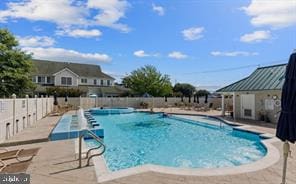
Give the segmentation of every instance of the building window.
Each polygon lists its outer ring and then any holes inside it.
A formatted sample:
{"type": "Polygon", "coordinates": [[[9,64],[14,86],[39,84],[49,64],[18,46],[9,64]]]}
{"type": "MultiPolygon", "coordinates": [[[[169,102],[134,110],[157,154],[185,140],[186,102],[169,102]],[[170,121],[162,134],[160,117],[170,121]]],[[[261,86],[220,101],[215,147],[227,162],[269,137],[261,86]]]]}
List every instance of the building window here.
{"type": "Polygon", "coordinates": [[[70,77],[61,77],[61,84],[64,85],[72,85],[72,78],[70,77]]]}
{"type": "Polygon", "coordinates": [[[32,82],[35,83],[36,83],[36,77],[34,77],[36,76],[32,77],[32,82]]]}
{"type": "Polygon", "coordinates": [[[86,78],[82,78],[81,81],[81,83],[87,83],[87,79],[86,78]]]}
{"type": "Polygon", "coordinates": [[[97,81],[98,80],[94,79],[94,85],[97,85],[97,81]]]}
{"type": "Polygon", "coordinates": [[[67,79],[67,85],[72,85],[72,79],[73,78],[69,77],[67,79]]]}
{"type": "Polygon", "coordinates": [[[51,82],[51,77],[47,77],[47,82],[49,85],[52,81],[51,82]]]}
{"type": "Polygon", "coordinates": [[[104,84],[104,81],[102,79],[101,81],[101,86],[105,85],[104,84]]]}
{"type": "Polygon", "coordinates": [[[43,76],[38,76],[38,83],[40,83],[44,84],[45,82],[45,77],[43,76]]]}
{"type": "Polygon", "coordinates": [[[110,86],[110,80],[107,80],[107,85],[110,86]]]}

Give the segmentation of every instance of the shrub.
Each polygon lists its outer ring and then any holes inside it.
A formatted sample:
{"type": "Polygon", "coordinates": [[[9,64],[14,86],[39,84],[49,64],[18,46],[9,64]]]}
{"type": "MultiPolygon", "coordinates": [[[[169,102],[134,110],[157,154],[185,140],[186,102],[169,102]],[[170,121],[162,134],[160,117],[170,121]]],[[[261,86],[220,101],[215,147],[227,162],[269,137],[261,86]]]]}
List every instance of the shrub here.
{"type": "Polygon", "coordinates": [[[78,97],[86,93],[86,92],[83,91],[78,88],[71,88],[55,87],[50,87],[46,88],[46,93],[49,95],[54,95],[54,92],[56,92],[58,97],[66,97],[64,96],[73,97],[78,97]]]}

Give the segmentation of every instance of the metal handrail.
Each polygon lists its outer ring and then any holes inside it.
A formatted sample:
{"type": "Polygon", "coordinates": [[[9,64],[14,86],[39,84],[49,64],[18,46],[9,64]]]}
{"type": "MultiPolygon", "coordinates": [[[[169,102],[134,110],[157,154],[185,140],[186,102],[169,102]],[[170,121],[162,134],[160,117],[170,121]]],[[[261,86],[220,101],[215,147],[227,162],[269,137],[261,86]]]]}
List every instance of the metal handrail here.
{"type": "Polygon", "coordinates": [[[91,148],[87,151],[85,159],[88,158],[86,166],[89,166],[90,162],[90,159],[96,156],[100,156],[101,155],[105,152],[106,148],[105,144],[104,144],[102,139],[97,136],[97,135],[90,131],[91,130],[85,129],[87,130],[83,130],[83,132],[79,137],[79,168],[81,168],[82,156],[82,139],[85,135],[89,135],[95,140],[99,143],[99,146],[92,148],[91,148]],[[100,147],[103,147],[103,149],[100,153],[94,154],[90,156],[89,157],[89,153],[93,150],[98,149],[102,148],[100,147]]]}

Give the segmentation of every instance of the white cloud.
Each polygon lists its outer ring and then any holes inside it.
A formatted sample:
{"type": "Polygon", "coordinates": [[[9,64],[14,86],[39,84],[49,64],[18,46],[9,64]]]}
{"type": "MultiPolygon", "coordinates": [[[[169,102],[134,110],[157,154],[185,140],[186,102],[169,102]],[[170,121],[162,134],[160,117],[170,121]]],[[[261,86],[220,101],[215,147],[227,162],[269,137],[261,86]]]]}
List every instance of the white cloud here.
{"type": "Polygon", "coordinates": [[[18,36],[17,38],[20,46],[23,47],[46,47],[53,46],[55,44],[55,40],[53,38],[46,36],[32,36],[20,37],[18,36]]]}
{"type": "Polygon", "coordinates": [[[84,18],[87,14],[86,8],[74,6],[71,1],[65,0],[51,1],[37,0],[28,0],[30,1],[11,2],[7,4],[7,9],[0,11],[0,21],[5,21],[9,18],[16,19],[22,18],[35,21],[46,21],[53,22],[59,25],[70,25],[85,24],[86,20],[84,18]]]}
{"type": "Polygon", "coordinates": [[[161,6],[153,4],[152,5],[152,10],[158,14],[159,16],[163,16],[165,13],[165,9],[161,6]]]}
{"type": "Polygon", "coordinates": [[[271,38],[271,34],[270,31],[266,31],[262,30],[260,31],[255,31],[252,33],[246,34],[242,36],[241,35],[240,41],[243,42],[249,43],[256,42],[260,42],[264,40],[270,39],[271,38]]]}
{"type": "Polygon", "coordinates": [[[270,26],[274,28],[280,28],[295,25],[296,23],[296,0],[270,0],[272,1],[264,0],[251,0],[251,3],[247,6],[242,8],[246,13],[248,15],[252,17],[251,20],[251,24],[255,26],[270,26]]]}
{"type": "Polygon", "coordinates": [[[185,59],[189,57],[181,52],[177,51],[174,51],[170,53],[169,52],[168,57],[176,59],[185,59]]]}
{"type": "Polygon", "coordinates": [[[88,8],[98,10],[98,14],[94,17],[95,21],[95,24],[113,28],[119,30],[123,32],[129,32],[130,28],[126,25],[118,22],[120,19],[125,17],[125,13],[127,8],[129,7],[129,3],[125,0],[88,0],[87,6],[88,8]]]}
{"type": "Polygon", "coordinates": [[[60,30],[56,31],[57,36],[58,35],[74,37],[76,38],[81,37],[88,38],[95,37],[99,37],[103,34],[102,33],[100,30],[96,29],[89,29],[91,30],[83,29],[63,29],[65,30],[60,30]]]}
{"type": "Polygon", "coordinates": [[[160,55],[157,53],[147,53],[143,50],[138,50],[133,53],[135,55],[133,56],[140,57],[156,57],[160,55]]]}
{"type": "Polygon", "coordinates": [[[191,40],[189,41],[196,40],[197,40],[203,37],[202,32],[203,34],[204,28],[205,27],[193,27],[186,29],[182,31],[183,36],[185,40],[191,40]]]}
{"type": "Polygon", "coordinates": [[[0,10],[0,22],[5,22],[11,19],[26,19],[34,21],[45,21],[52,22],[63,28],[71,26],[77,26],[78,28],[82,26],[103,26],[108,27],[119,30],[123,32],[127,32],[131,29],[127,25],[119,23],[120,19],[125,17],[125,13],[129,5],[126,0],[88,0],[88,2],[80,2],[69,0],[56,0],[52,1],[38,0],[21,0],[19,1],[6,3],[7,8],[4,10],[0,10]]]}
{"type": "Polygon", "coordinates": [[[212,51],[211,54],[213,56],[224,56],[229,57],[244,56],[255,56],[259,54],[257,52],[253,52],[239,51],[224,52],[220,51],[212,51]]]}
{"type": "Polygon", "coordinates": [[[134,54],[135,56],[140,57],[148,57],[149,55],[144,52],[146,51],[142,50],[137,50],[139,51],[135,51],[134,54]]]}
{"type": "Polygon", "coordinates": [[[64,49],[65,48],[56,48],[52,47],[48,48],[36,47],[37,48],[29,47],[25,47],[21,49],[27,52],[32,53],[33,53],[33,58],[39,59],[52,60],[60,61],[79,62],[92,63],[103,62],[107,62],[111,61],[111,59],[107,54],[93,53],[82,53],[77,51],[64,49]]]}

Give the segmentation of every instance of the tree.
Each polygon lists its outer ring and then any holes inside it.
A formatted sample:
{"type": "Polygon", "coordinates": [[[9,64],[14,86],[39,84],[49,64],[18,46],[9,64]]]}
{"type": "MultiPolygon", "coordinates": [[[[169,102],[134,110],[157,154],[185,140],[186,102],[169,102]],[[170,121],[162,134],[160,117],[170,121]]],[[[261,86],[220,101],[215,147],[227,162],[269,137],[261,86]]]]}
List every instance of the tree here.
{"type": "Polygon", "coordinates": [[[210,94],[210,92],[206,90],[198,90],[196,93],[196,95],[200,97],[205,96],[210,94]]]}
{"type": "Polygon", "coordinates": [[[143,67],[142,67],[134,71],[128,76],[124,78],[123,78],[122,82],[124,86],[129,88],[135,93],[139,95],[143,95],[143,94],[147,93],[153,96],[168,96],[172,94],[172,87],[169,76],[167,75],[162,75],[154,66],[148,65],[143,67]]]}
{"type": "Polygon", "coordinates": [[[183,95],[181,96],[190,97],[191,97],[195,91],[195,87],[190,84],[184,83],[179,83],[175,84],[175,85],[173,89],[174,93],[181,94],[183,95]]]}
{"type": "Polygon", "coordinates": [[[0,29],[0,96],[9,96],[14,93],[19,96],[23,95],[29,90],[34,88],[34,85],[31,79],[30,75],[33,67],[31,59],[31,55],[25,53],[18,48],[18,43],[14,36],[6,29],[0,29]]]}

